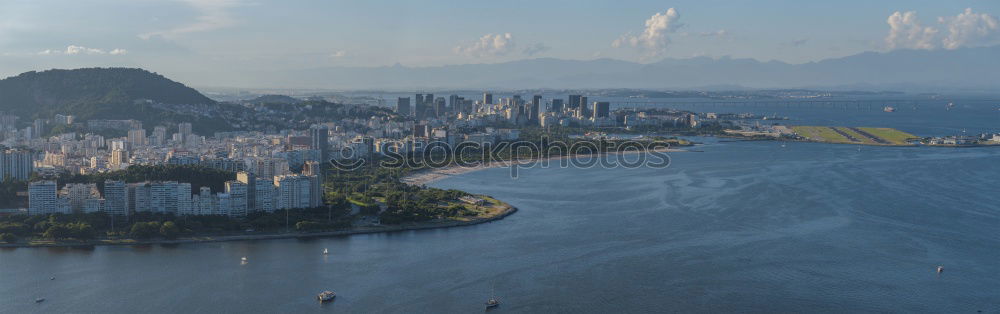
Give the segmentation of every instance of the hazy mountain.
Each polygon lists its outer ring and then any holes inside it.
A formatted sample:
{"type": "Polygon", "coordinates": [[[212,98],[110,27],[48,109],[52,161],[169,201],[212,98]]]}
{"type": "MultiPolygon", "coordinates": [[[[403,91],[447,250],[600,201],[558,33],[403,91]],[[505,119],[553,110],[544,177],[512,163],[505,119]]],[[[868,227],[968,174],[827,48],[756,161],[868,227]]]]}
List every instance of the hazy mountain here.
{"type": "Polygon", "coordinates": [[[887,88],[921,90],[928,88],[945,89],[991,89],[1000,86],[1000,46],[951,50],[898,50],[884,53],[868,52],[845,57],[800,64],[790,64],[776,61],[764,62],[748,59],[698,57],[683,59],[666,59],[659,62],[644,64],[610,59],[582,60],[566,60],[547,58],[531,59],[491,64],[473,64],[426,67],[406,67],[399,65],[380,67],[332,67],[287,71],[249,72],[226,76],[227,85],[249,87],[352,89],[397,89],[402,90],[460,88],[480,89],[555,88],[630,88],[683,89],[710,86],[742,86],[751,88],[844,87],[871,89],[887,88]]]}
{"type": "Polygon", "coordinates": [[[132,118],[139,115],[147,116],[157,114],[156,110],[135,101],[145,99],[164,104],[214,104],[215,102],[193,89],[155,73],[140,69],[128,68],[84,68],[86,69],[34,71],[0,80],[0,110],[27,118],[36,117],[50,118],[53,114],[71,114],[83,119],[95,117],[114,118],[132,118]]]}
{"type": "Polygon", "coordinates": [[[304,100],[284,95],[279,95],[270,94],[258,96],[252,99],[242,101],[243,103],[254,104],[296,104],[304,102],[304,100]]]}

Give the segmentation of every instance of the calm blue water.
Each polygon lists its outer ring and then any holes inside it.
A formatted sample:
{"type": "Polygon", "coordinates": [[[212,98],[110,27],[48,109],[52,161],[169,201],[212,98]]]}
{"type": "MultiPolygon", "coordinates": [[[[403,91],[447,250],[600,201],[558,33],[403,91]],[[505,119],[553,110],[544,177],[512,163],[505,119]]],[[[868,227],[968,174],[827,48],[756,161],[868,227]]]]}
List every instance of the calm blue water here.
{"type": "MultiPolygon", "coordinates": [[[[518,206],[521,211],[501,221],[472,227],[309,240],[283,240],[140,247],[99,247],[92,249],[0,249],[0,313],[61,312],[172,312],[195,313],[239,312],[464,313],[480,311],[492,288],[504,303],[496,312],[628,312],[971,312],[1000,312],[1000,195],[996,183],[1000,168],[1000,149],[902,148],[804,143],[722,142],[704,138],[703,153],[672,153],[672,166],[664,169],[522,169],[518,179],[511,180],[507,169],[491,169],[442,180],[432,185],[489,194],[518,206]],[[329,289],[339,292],[336,302],[321,306],[314,301],[315,293],[329,289]],[[239,266],[241,256],[249,256],[250,264],[239,266]],[[934,272],[937,265],[945,265],[944,274],[934,272]],[[49,299],[35,305],[36,297],[49,299]]],[[[928,124],[926,130],[949,127],[945,124],[928,124]]]]}

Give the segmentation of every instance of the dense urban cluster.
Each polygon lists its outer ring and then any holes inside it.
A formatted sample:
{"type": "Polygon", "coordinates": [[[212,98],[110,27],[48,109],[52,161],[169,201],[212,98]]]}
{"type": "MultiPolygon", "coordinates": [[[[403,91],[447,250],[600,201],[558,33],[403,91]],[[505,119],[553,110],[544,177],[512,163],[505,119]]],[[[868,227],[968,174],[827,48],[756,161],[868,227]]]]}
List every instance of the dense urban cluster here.
{"type": "MultiPolygon", "coordinates": [[[[32,180],[26,191],[28,200],[26,208],[7,208],[6,213],[48,214],[101,213],[123,217],[143,212],[183,215],[222,215],[241,218],[252,212],[270,212],[281,209],[310,208],[323,206],[325,160],[344,157],[333,153],[349,147],[355,154],[346,158],[363,158],[388,152],[418,153],[435,143],[457,144],[461,142],[490,143],[517,140],[523,128],[560,128],[645,127],[690,128],[699,126],[699,120],[714,121],[717,117],[664,109],[612,109],[607,101],[590,102],[584,95],[547,99],[537,94],[527,99],[517,95],[494,98],[493,93],[483,93],[482,98],[475,100],[456,95],[447,98],[424,94],[399,98],[392,114],[373,114],[367,118],[353,117],[324,122],[316,121],[307,129],[259,130],[216,132],[210,136],[196,133],[191,123],[161,123],[151,127],[138,120],[92,119],[79,122],[73,115],[57,114],[49,119],[37,119],[25,124],[17,116],[0,114],[0,132],[5,148],[0,156],[0,176],[19,181],[32,180]],[[63,182],[66,174],[85,175],[120,171],[137,166],[190,165],[237,173],[235,179],[227,181],[221,189],[194,185],[190,182],[147,180],[127,181],[110,179],[102,182],[63,182]]],[[[241,103],[247,109],[278,116],[283,112],[308,112],[333,103],[312,100],[294,104],[241,103]]]]}

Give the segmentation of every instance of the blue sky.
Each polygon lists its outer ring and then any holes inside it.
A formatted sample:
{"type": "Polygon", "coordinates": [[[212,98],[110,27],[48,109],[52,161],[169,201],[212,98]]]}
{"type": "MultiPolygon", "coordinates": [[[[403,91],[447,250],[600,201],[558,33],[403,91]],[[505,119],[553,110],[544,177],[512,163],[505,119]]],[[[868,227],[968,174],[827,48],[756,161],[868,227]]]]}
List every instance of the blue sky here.
{"type": "Polygon", "coordinates": [[[499,62],[538,57],[573,59],[613,58],[641,62],[653,62],[666,57],[727,56],[800,63],[865,52],[906,48],[945,49],[1000,44],[1000,29],[995,23],[1000,11],[999,0],[949,1],[645,1],[562,1],[476,1],[472,0],[404,1],[367,0],[363,1],[318,0],[289,1],[239,0],[28,1],[0,0],[0,77],[29,70],[92,66],[139,66],[163,73],[177,72],[224,71],[235,69],[297,69],[328,66],[378,66],[399,63],[409,66],[499,62]],[[890,27],[889,18],[898,11],[896,28],[890,27]]]}

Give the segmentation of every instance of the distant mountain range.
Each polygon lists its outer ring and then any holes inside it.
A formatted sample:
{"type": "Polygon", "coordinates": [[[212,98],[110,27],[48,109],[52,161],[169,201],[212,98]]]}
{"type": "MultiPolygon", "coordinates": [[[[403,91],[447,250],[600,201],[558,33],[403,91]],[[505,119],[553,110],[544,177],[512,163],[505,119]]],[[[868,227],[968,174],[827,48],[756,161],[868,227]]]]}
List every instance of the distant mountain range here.
{"type": "Polygon", "coordinates": [[[255,71],[221,74],[212,81],[230,86],[273,88],[426,90],[441,89],[608,88],[679,89],[788,88],[850,89],[861,90],[889,89],[919,91],[930,89],[965,90],[988,90],[1000,87],[1000,46],[951,50],[899,50],[888,52],[867,52],[845,57],[800,64],[792,64],[776,61],[762,62],[752,59],[715,58],[701,57],[682,59],[669,59],[647,64],[610,59],[582,60],[567,60],[548,58],[530,59],[492,64],[473,64],[426,67],[407,67],[399,65],[379,67],[330,67],[282,71],[255,71]]]}

